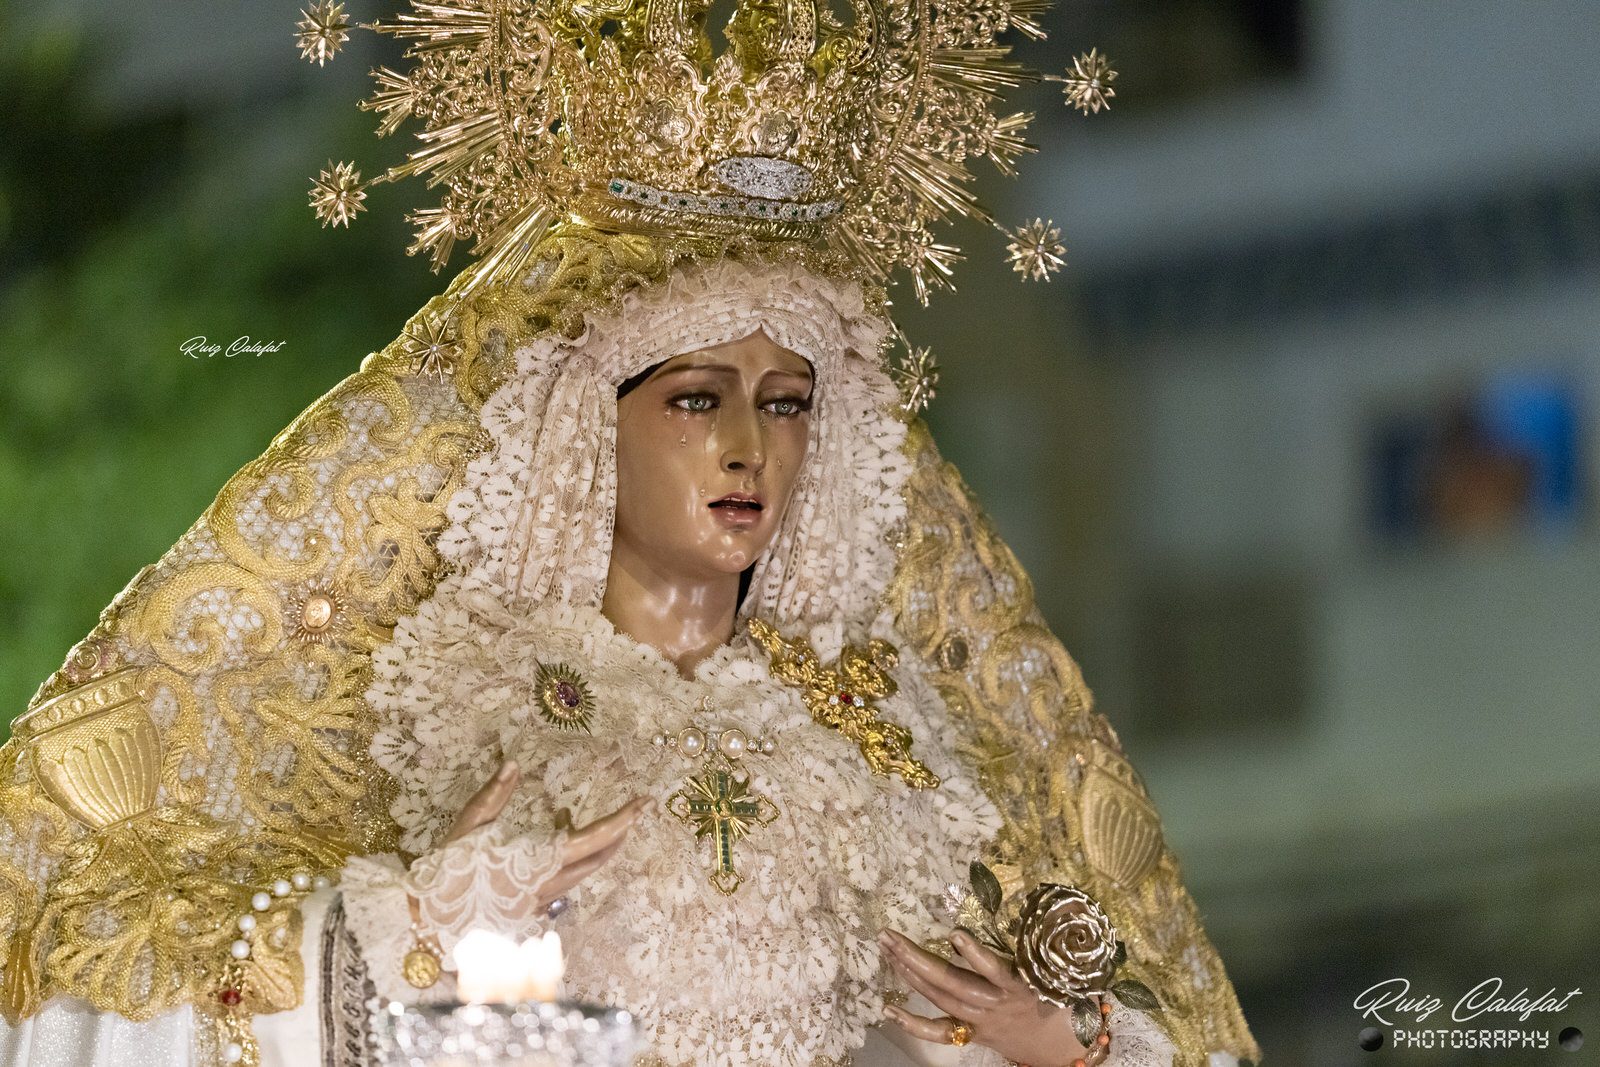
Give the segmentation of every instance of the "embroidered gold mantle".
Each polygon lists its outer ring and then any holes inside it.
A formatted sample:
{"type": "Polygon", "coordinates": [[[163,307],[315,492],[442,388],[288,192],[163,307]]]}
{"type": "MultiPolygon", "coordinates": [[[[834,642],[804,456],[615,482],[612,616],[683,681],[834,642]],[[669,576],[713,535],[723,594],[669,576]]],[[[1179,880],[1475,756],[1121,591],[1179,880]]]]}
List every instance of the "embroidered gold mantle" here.
{"type": "MultiPolygon", "coordinates": [[[[223,1012],[279,1011],[299,1002],[303,974],[294,908],[275,908],[242,970],[227,959],[233,921],[257,891],[295,873],[336,869],[348,854],[392,847],[388,783],[366,756],[373,722],[364,700],[371,650],[396,619],[430,595],[442,571],[432,540],[444,524],[443,511],[482,435],[475,416],[513,342],[545,329],[576,330],[581,311],[611,303],[625,286],[661,277],[679,257],[725,251],[626,237],[582,240],[560,235],[551,241],[565,253],[537,290],[490,290],[459,306],[449,291],[421,310],[395,342],[311,406],[225,486],[211,507],[162,559],[139,573],[36,695],[0,757],[0,1006],[13,1022],[62,993],[139,1020],[186,1002],[214,1011],[223,977],[240,982],[242,1001],[223,1012]]],[[[1203,1067],[1208,1049],[1259,1057],[1221,963],[1205,935],[1151,803],[1071,660],[1037,615],[1025,575],[917,421],[906,445],[914,466],[898,573],[887,595],[902,635],[940,668],[939,685],[968,734],[966,752],[1006,822],[996,854],[984,857],[1018,888],[1042,878],[1079,885],[1105,905],[1129,946],[1128,973],[1150,985],[1167,1008],[1157,1016],[1180,1048],[1181,1067],[1203,1067]]]]}

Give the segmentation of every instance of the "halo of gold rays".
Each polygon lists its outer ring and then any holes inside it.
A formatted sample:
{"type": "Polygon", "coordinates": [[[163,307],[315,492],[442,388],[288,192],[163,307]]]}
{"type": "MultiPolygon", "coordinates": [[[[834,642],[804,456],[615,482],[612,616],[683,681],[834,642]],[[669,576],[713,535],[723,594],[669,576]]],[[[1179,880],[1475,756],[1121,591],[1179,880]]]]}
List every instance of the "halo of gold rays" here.
{"type": "Polygon", "coordinates": [[[1061,230],[1050,221],[1036,218],[1032,221],[1009,232],[1008,259],[1013,269],[1027,280],[1049,280],[1051,275],[1066,265],[1066,249],[1061,240],[1061,230]]]}
{"type": "MultiPolygon", "coordinates": [[[[671,150],[692,164],[680,173],[711,174],[727,110],[700,106],[727,71],[701,54],[703,5],[576,5],[563,0],[411,0],[395,17],[361,26],[404,41],[408,69],[375,68],[375,92],[359,106],[380,115],[378,134],[388,136],[408,120],[420,122],[418,149],[367,185],[418,175],[443,192],[438,204],[408,214],[418,233],[408,253],[427,253],[438,272],[463,239],[477,260],[451,287],[459,293],[516,277],[549,226],[569,216],[605,166],[648,186],[647,177],[625,172],[666,163],[644,163],[632,134],[662,99],[680,102],[671,150]],[[690,85],[657,78],[667,68],[689,78],[690,85]]],[[[1045,77],[1012,60],[1006,32],[1041,40],[1048,0],[921,0],[850,0],[855,26],[820,14],[810,0],[742,0],[728,31],[740,43],[741,91],[773,91],[749,136],[758,156],[793,159],[794,145],[809,144],[822,160],[807,205],[835,196],[841,207],[813,229],[876,281],[904,271],[922,304],[934,289],[947,288],[961,252],[937,236],[959,218],[976,218],[1016,240],[975,198],[970,162],[981,157],[1008,175],[1033,147],[1023,137],[1033,115],[1002,110],[1004,92],[1045,77]],[[813,95],[784,96],[782,73],[813,95]],[[768,135],[782,126],[781,145],[768,135]]],[[[330,165],[313,188],[312,205],[323,225],[346,225],[363,208],[363,187],[351,164],[330,165]]],[[[340,4],[321,0],[304,10],[298,39],[307,58],[322,64],[342,46],[348,24],[340,4]]],[[[1115,71],[1092,49],[1061,78],[1067,101],[1089,114],[1107,108],[1115,71]]],[[[675,225],[681,217],[607,200],[620,225],[675,225]]],[[[1021,257],[1025,277],[1045,277],[1064,260],[1030,250],[1021,257]]],[[[739,217],[711,232],[772,233],[778,220],[739,217]]],[[[691,184],[674,190],[691,196],[716,190],[691,184]]]]}
{"type": "Polygon", "coordinates": [[[296,24],[296,39],[302,58],[321,67],[338,53],[349,38],[350,20],[345,16],[343,3],[326,0],[319,0],[309,8],[301,10],[301,18],[296,24]]]}
{"type": "Polygon", "coordinates": [[[328,167],[324,168],[314,181],[310,191],[310,203],[322,225],[347,226],[357,213],[366,210],[364,203],[366,196],[359,172],[351,161],[334,164],[330,159],[328,167]]]}

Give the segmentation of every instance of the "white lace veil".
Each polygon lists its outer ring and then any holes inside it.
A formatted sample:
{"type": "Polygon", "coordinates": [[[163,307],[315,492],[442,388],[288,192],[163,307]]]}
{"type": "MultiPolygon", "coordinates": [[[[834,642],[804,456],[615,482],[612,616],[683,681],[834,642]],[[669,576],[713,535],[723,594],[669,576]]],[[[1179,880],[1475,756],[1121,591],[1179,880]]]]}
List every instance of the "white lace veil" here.
{"type": "Polygon", "coordinates": [[[631,376],[674,355],[745,338],[757,330],[812,363],[816,380],[808,452],[779,532],[757,562],[740,616],[758,615],[784,627],[834,619],[869,621],[896,565],[890,533],[904,517],[902,489],[910,468],[901,453],[906,425],[893,413],[898,394],[878,355],[890,325],[866,306],[859,284],[828,279],[793,263],[767,264],[723,260],[711,265],[683,264],[661,283],[629,292],[615,312],[591,318],[580,337],[544,336],[516,348],[514,371],[481,408],[481,421],[494,444],[468,465],[462,488],[450,499],[438,549],[463,574],[463,583],[537,602],[554,597],[576,606],[598,606],[603,598],[615,512],[617,387],[631,376]]]}

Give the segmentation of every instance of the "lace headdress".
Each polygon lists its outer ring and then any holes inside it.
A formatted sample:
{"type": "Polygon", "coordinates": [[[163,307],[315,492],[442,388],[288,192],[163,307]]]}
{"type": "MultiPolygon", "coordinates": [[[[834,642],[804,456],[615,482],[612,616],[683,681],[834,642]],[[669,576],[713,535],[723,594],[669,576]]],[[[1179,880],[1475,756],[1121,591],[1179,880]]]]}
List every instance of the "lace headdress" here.
{"type": "Polygon", "coordinates": [[[806,457],[780,529],[758,561],[741,611],[784,624],[808,624],[830,619],[869,620],[893,573],[908,465],[901,452],[907,427],[896,414],[898,394],[879,358],[889,323],[864,301],[861,285],[814,274],[797,264],[724,260],[707,265],[687,262],[657,286],[630,291],[613,311],[595,316],[578,338],[545,334],[515,349],[509,381],[484,403],[480,420],[494,441],[491,451],[467,464],[464,487],[446,507],[453,524],[440,537],[439,550],[477,580],[534,603],[553,598],[578,606],[598,606],[603,598],[615,507],[617,386],[637,372],[675,355],[738,340],[758,331],[813,364],[815,400],[806,457]]]}

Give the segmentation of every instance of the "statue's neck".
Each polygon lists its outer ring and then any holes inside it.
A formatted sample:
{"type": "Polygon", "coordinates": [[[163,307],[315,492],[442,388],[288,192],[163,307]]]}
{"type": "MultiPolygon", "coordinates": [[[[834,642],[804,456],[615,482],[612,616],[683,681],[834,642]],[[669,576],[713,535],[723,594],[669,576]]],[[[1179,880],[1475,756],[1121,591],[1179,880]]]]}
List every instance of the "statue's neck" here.
{"type": "Polygon", "coordinates": [[[682,676],[692,678],[696,667],[733,638],[738,601],[739,574],[698,577],[661,573],[660,569],[615,548],[609,568],[601,612],[619,632],[654,649],[675,665],[682,676]]]}

